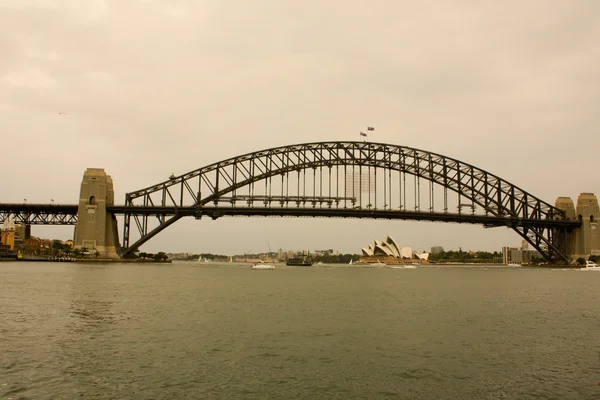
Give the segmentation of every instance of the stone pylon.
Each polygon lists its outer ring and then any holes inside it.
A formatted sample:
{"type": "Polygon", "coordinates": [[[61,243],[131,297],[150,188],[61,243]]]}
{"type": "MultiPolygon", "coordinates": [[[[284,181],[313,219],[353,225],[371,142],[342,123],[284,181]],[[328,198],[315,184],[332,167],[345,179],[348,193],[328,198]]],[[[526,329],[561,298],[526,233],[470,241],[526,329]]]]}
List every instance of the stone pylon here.
{"type": "Polygon", "coordinates": [[[104,169],[89,168],[85,171],[81,186],[78,213],[78,221],[75,228],[74,239],[74,249],[86,248],[93,254],[98,251],[98,257],[105,258],[119,258],[117,251],[119,247],[118,230],[116,217],[105,208],[114,204],[114,191],[112,178],[105,173],[104,169]]]}
{"type": "Polygon", "coordinates": [[[579,258],[588,259],[590,255],[600,255],[600,233],[597,228],[597,222],[600,217],[600,209],[597,197],[592,193],[581,193],[578,197],[576,206],[570,198],[566,197],[559,197],[555,203],[556,207],[565,211],[567,219],[576,220],[581,221],[582,225],[569,233],[566,242],[566,252],[574,263],[579,258]]]}
{"type": "Polygon", "coordinates": [[[578,220],[582,221],[582,225],[575,236],[575,251],[574,258],[582,257],[586,259],[591,255],[596,255],[600,254],[600,234],[597,229],[597,220],[600,216],[600,210],[598,201],[596,197],[593,193],[581,193],[578,197],[576,211],[578,220]]]}

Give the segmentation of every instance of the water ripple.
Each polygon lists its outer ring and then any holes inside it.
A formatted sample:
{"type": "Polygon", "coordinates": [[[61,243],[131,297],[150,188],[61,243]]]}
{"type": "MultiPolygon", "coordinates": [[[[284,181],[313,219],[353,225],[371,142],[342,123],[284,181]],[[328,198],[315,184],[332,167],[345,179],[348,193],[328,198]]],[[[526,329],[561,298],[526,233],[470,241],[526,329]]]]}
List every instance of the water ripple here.
{"type": "Polygon", "coordinates": [[[351,398],[472,399],[600,399],[600,351],[597,347],[597,317],[600,313],[600,281],[567,271],[448,268],[421,268],[404,275],[392,270],[339,268],[283,269],[277,274],[255,274],[239,268],[135,265],[91,267],[19,263],[19,267],[0,266],[0,322],[0,399],[18,399],[122,399],[191,398],[230,399],[347,399],[351,398]]]}

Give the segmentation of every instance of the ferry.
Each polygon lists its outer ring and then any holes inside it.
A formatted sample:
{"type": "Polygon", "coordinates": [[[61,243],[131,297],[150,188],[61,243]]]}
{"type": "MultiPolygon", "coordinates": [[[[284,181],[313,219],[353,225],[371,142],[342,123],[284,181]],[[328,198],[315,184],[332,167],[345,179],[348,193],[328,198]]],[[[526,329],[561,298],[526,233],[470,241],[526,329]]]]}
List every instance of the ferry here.
{"type": "Polygon", "coordinates": [[[287,266],[311,266],[313,265],[313,261],[310,255],[304,255],[299,257],[289,258],[286,263],[287,266]]]}

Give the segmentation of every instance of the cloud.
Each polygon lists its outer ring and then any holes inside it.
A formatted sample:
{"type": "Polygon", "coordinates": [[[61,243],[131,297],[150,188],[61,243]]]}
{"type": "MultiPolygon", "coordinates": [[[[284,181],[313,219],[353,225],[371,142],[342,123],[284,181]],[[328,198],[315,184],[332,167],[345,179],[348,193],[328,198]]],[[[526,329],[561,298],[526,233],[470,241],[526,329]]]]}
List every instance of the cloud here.
{"type": "Polygon", "coordinates": [[[44,90],[53,89],[58,86],[58,81],[40,69],[36,68],[16,70],[8,74],[3,75],[0,79],[0,85],[11,87],[22,87],[35,90],[44,90]]]}
{"type": "MultiPolygon", "coordinates": [[[[75,201],[82,172],[89,166],[102,166],[115,178],[118,199],[129,191],[161,181],[172,172],[181,173],[236,155],[275,146],[320,140],[356,140],[366,125],[376,125],[372,140],[416,147],[456,157],[501,176],[548,201],[560,195],[576,197],[579,192],[594,191],[600,182],[589,162],[597,157],[600,97],[599,76],[600,2],[583,1],[423,2],[374,1],[368,4],[359,2],[203,1],[4,1],[0,1],[0,119],[2,131],[34,150],[26,166],[17,153],[4,155],[2,164],[23,166],[18,175],[4,177],[3,201],[64,196],[62,202],[75,201]],[[25,183],[42,168],[57,179],[47,179],[35,186],[25,183]]],[[[389,228],[383,221],[357,222],[374,232],[356,231],[336,240],[338,225],[331,222],[311,220],[305,229],[321,231],[318,241],[351,251],[389,228]]],[[[405,242],[416,249],[457,241],[432,224],[395,224],[393,230],[409,226],[418,243],[405,242]]],[[[472,228],[462,231],[463,248],[498,247],[519,238],[508,232],[500,239],[472,228]]],[[[193,221],[183,222],[179,238],[168,233],[147,245],[193,249],[195,243],[185,235],[207,226],[193,221]]],[[[247,222],[229,220],[215,225],[234,230],[247,222]]]]}

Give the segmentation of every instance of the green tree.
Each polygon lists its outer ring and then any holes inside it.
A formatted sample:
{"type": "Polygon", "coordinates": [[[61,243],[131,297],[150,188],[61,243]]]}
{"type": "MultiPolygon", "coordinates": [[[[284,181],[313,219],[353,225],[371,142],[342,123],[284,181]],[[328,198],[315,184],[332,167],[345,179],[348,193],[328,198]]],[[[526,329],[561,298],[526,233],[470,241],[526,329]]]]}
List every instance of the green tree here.
{"type": "Polygon", "coordinates": [[[576,260],[576,263],[579,265],[583,265],[587,262],[586,261],[584,258],[580,257],[576,260]]]}

